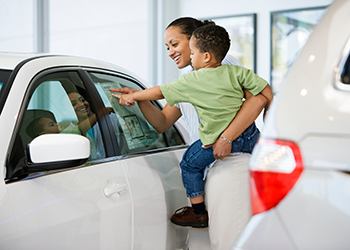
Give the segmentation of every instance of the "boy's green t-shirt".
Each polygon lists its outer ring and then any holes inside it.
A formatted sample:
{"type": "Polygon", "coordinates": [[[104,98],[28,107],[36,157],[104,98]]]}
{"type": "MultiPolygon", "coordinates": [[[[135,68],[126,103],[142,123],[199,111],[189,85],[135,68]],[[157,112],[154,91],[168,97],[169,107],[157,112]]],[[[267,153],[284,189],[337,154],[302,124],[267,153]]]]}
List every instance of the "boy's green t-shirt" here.
{"type": "Polygon", "coordinates": [[[172,106],[177,103],[186,102],[191,103],[195,108],[200,121],[199,130],[200,138],[203,145],[213,144],[220,135],[228,126],[236,115],[243,103],[244,92],[242,88],[246,89],[254,95],[258,94],[267,86],[267,82],[252,71],[243,67],[231,65],[223,65],[215,68],[203,68],[184,75],[168,84],[161,85],[160,88],[168,104],[172,106]]]}

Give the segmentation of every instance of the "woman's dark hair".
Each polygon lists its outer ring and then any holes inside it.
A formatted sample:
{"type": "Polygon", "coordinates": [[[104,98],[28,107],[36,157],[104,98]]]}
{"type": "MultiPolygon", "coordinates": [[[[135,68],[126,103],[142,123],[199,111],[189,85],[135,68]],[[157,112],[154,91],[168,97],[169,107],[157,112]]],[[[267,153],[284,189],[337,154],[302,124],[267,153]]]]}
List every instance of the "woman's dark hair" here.
{"type": "Polygon", "coordinates": [[[193,32],[193,36],[196,40],[195,42],[197,47],[202,53],[207,52],[211,52],[214,56],[217,61],[221,62],[226,55],[230,47],[230,40],[228,32],[223,27],[216,25],[207,25],[197,29],[193,32]]]}
{"type": "Polygon", "coordinates": [[[194,30],[205,25],[215,24],[216,23],[210,20],[204,20],[202,21],[194,18],[188,17],[183,17],[181,18],[176,19],[169,24],[166,29],[173,26],[176,27],[180,28],[182,34],[186,35],[189,40],[194,30]]]}

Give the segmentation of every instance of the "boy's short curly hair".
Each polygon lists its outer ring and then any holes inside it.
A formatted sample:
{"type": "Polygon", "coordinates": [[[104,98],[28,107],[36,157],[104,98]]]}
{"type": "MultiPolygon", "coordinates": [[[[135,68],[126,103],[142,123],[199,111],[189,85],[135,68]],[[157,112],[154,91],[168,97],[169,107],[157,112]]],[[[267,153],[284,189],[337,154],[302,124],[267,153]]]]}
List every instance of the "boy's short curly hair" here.
{"type": "Polygon", "coordinates": [[[35,119],[27,126],[26,131],[26,133],[33,139],[40,135],[44,130],[43,126],[40,122],[43,117],[40,117],[35,119]]]}
{"type": "Polygon", "coordinates": [[[211,52],[214,56],[217,61],[221,62],[226,55],[230,47],[230,39],[227,31],[222,27],[217,25],[211,24],[213,25],[206,25],[196,29],[192,35],[196,40],[196,45],[202,53],[207,52],[211,52]]]}

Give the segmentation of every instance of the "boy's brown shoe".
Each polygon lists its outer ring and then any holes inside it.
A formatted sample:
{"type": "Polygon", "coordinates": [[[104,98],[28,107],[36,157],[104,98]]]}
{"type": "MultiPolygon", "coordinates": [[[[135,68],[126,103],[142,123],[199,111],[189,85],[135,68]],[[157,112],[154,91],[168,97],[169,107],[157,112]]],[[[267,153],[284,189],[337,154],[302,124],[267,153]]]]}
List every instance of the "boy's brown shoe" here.
{"type": "Polygon", "coordinates": [[[171,218],[171,222],[177,225],[182,226],[190,226],[194,228],[204,228],[208,227],[208,214],[206,210],[205,213],[198,215],[195,214],[192,207],[185,206],[175,211],[175,212],[171,218]]]}

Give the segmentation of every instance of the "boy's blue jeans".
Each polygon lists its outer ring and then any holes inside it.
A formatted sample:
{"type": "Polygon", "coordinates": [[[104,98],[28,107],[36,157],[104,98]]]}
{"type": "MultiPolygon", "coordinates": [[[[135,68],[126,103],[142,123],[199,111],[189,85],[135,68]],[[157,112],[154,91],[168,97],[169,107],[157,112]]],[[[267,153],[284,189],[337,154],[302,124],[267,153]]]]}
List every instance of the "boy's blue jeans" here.
{"type": "MultiPolygon", "coordinates": [[[[206,149],[202,148],[202,144],[200,140],[197,140],[186,150],[180,163],[182,178],[184,186],[186,190],[187,197],[191,198],[199,196],[204,194],[204,180],[203,180],[205,168],[210,164],[215,161],[212,147],[206,149]]],[[[238,137],[232,142],[232,146],[231,153],[238,152],[251,153],[253,148],[257,141],[259,135],[259,131],[254,122],[238,137]]]]}

